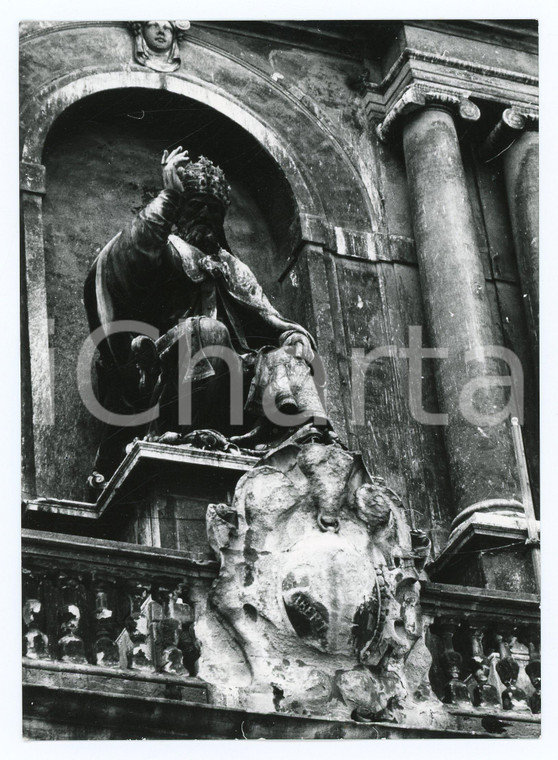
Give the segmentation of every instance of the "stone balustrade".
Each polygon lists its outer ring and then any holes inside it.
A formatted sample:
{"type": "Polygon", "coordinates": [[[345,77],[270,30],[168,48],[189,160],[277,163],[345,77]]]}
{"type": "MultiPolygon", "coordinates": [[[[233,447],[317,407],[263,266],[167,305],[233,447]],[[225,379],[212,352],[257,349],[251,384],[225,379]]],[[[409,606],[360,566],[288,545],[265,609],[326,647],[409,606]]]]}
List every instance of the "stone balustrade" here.
{"type": "Polygon", "coordinates": [[[26,530],[23,539],[23,654],[27,661],[58,662],[74,666],[89,665],[105,669],[128,670],[188,677],[195,676],[199,650],[194,631],[198,588],[208,586],[214,576],[216,563],[192,559],[181,552],[80,537],[26,530]]]}
{"type": "Polygon", "coordinates": [[[426,641],[433,657],[430,679],[434,690],[442,701],[459,711],[470,712],[474,709],[493,714],[504,712],[508,717],[539,716],[541,709],[541,680],[540,637],[538,615],[538,597],[527,593],[522,597],[508,595],[505,592],[424,582],[422,592],[422,607],[431,621],[426,641]]]}

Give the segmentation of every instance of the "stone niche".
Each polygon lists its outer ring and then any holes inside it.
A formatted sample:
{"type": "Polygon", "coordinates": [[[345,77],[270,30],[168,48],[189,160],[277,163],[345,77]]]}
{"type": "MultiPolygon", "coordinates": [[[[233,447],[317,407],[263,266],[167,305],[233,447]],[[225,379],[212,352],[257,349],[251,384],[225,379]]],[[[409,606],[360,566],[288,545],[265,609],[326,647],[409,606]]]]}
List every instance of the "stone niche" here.
{"type": "Polygon", "coordinates": [[[288,277],[281,285],[279,278],[295,245],[297,235],[292,194],[284,177],[263,146],[234,122],[201,103],[164,91],[130,88],[91,95],[70,106],[55,123],[48,136],[42,158],[46,168],[46,194],[44,200],[44,222],[47,305],[49,321],[55,419],[47,444],[54,456],[48,482],[41,485],[39,496],[83,500],[86,481],[100,436],[99,424],[86,410],[80,398],[75,380],[78,353],[88,333],[83,300],[83,285],[90,267],[102,247],[162,188],[160,158],[164,149],[182,145],[194,159],[203,154],[223,168],[234,191],[225,229],[230,247],[250,266],[273,304],[294,319],[302,319],[303,302],[288,277]]]}

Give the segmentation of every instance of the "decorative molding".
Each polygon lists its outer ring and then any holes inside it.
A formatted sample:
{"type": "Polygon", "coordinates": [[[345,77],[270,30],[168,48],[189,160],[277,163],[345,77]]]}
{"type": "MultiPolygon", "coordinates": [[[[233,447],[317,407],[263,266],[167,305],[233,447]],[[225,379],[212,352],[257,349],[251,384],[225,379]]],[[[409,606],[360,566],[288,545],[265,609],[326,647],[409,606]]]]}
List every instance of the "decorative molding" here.
{"type": "Polygon", "coordinates": [[[514,622],[524,624],[536,624],[540,619],[540,598],[533,594],[511,594],[505,591],[425,581],[421,581],[421,607],[425,613],[439,619],[454,620],[464,619],[488,622],[495,620],[502,622],[514,622]]]}
{"type": "Polygon", "coordinates": [[[128,22],[110,21],[97,21],[51,22],[50,26],[37,29],[20,34],[20,44],[26,43],[54,32],[63,31],[69,31],[82,28],[100,27],[103,28],[119,28],[126,29],[128,22]]]}
{"type": "MultiPolygon", "coordinates": [[[[72,680],[74,688],[76,682],[83,681],[93,678],[99,679],[99,683],[105,681],[105,685],[110,689],[116,683],[128,682],[130,685],[134,684],[139,685],[146,684],[165,685],[170,684],[181,687],[188,687],[192,690],[189,701],[208,703],[207,683],[200,678],[183,675],[178,676],[170,672],[159,673],[136,670],[125,670],[94,665],[88,663],[58,662],[50,660],[34,660],[24,656],[22,663],[24,684],[40,684],[51,674],[56,674],[60,680],[72,680]]],[[[115,691],[120,690],[116,686],[115,691]]]]}
{"type": "Polygon", "coordinates": [[[158,577],[214,577],[218,571],[219,563],[213,560],[203,559],[180,550],[140,545],[124,542],[27,529],[22,529],[22,561],[28,564],[32,562],[37,566],[56,567],[63,569],[86,566],[92,570],[103,571],[125,572],[128,579],[151,574],[158,577]]]}
{"type": "Polygon", "coordinates": [[[477,502],[461,510],[451,523],[452,535],[456,536],[458,527],[477,515],[486,515],[489,520],[496,518],[500,515],[521,519],[525,519],[525,511],[522,502],[514,499],[489,499],[483,501],[477,502]]]}
{"type": "MultiPolygon", "coordinates": [[[[528,118],[537,113],[537,99],[538,77],[524,72],[519,72],[511,69],[483,64],[481,55],[477,60],[464,60],[442,54],[410,48],[405,48],[379,83],[371,82],[367,70],[348,81],[348,86],[364,98],[365,111],[371,123],[383,121],[379,131],[385,137],[393,121],[400,115],[397,109],[404,109],[407,89],[414,86],[436,91],[447,91],[454,97],[468,99],[472,97],[493,102],[514,108],[528,118]]],[[[461,113],[461,117],[468,118],[467,113],[461,113]]],[[[486,125],[488,130],[493,125],[486,125]]]]}
{"type": "Polygon", "coordinates": [[[376,128],[377,135],[382,142],[386,142],[401,118],[421,108],[428,107],[429,105],[442,106],[449,108],[463,119],[469,121],[476,121],[480,118],[481,112],[478,106],[470,100],[467,93],[449,89],[444,89],[420,83],[414,83],[407,87],[386,115],[384,119],[376,128]]]}
{"type": "Polygon", "coordinates": [[[380,83],[372,83],[367,78],[369,72],[365,71],[355,82],[355,87],[362,94],[368,92],[385,93],[387,89],[394,81],[406,63],[417,61],[440,65],[446,68],[451,68],[470,72],[478,75],[502,79],[509,81],[537,87],[539,83],[538,77],[523,73],[447,56],[435,53],[427,52],[412,48],[405,48],[393,64],[380,83]]]}

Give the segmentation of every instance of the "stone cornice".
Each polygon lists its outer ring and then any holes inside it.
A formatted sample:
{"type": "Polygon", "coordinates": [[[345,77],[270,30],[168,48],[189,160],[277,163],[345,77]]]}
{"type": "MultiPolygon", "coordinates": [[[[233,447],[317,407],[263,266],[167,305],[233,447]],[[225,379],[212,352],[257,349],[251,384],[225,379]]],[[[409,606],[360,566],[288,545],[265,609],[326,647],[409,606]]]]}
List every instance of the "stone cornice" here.
{"type": "Polygon", "coordinates": [[[481,114],[479,107],[468,98],[466,94],[458,90],[444,89],[419,83],[413,83],[406,88],[395,103],[389,110],[381,123],[377,126],[376,131],[380,140],[386,141],[404,117],[420,108],[430,105],[445,106],[467,121],[477,121],[481,114]]]}
{"type": "Polygon", "coordinates": [[[504,591],[421,581],[421,605],[424,612],[438,619],[460,621],[466,620],[473,624],[497,622],[504,623],[512,622],[525,625],[538,623],[540,619],[540,598],[533,594],[512,594],[504,591]]]}
{"type": "Polygon", "coordinates": [[[70,567],[74,569],[83,567],[93,571],[118,574],[124,571],[128,578],[158,576],[163,577],[214,577],[218,569],[218,561],[204,559],[180,550],[167,549],[124,542],[27,529],[22,529],[22,557],[27,566],[70,567]]]}
{"type": "Polygon", "coordinates": [[[366,81],[362,82],[363,92],[372,92],[385,93],[407,63],[414,61],[418,61],[469,72],[493,78],[498,78],[527,85],[538,87],[538,77],[508,69],[496,67],[435,53],[423,51],[413,48],[405,48],[390,68],[381,82],[377,83],[366,81]]]}
{"type": "Polygon", "coordinates": [[[400,117],[414,108],[434,102],[450,107],[462,118],[473,120],[480,118],[479,107],[487,117],[486,134],[494,125],[494,111],[492,104],[484,110],[483,103],[498,104],[503,109],[512,108],[529,122],[531,129],[538,112],[538,91],[537,58],[535,53],[521,53],[520,57],[515,56],[511,48],[506,48],[501,57],[493,54],[486,58],[486,42],[480,43],[473,41],[467,49],[452,49],[450,44],[447,53],[426,47],[435,43],[431,40],[425,42],[425,49],[410,44],[402,50],[381,81],[372,82],[366,72],[352,81],[349,86],[361,94],[369,121],[375,126],[380,122],[377,132],[382,140],[387,139],[400,117]]]}

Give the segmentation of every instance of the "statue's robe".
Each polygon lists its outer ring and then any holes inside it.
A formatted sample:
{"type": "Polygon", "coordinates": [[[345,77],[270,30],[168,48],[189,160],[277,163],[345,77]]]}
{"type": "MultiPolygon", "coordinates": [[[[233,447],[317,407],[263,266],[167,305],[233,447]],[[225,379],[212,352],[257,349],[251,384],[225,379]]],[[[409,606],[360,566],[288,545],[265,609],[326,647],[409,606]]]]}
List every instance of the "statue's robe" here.
{"type": "MultiPolygon", "coordinates": [[[[180,195],[174,190],[163,190],[132,222],[109,242],[96,259],[85,283],[84,300],[91,331],[119,320],[134,320],[146,323],[155,328],[161,337],[157,343],[160,356],[168,353],[180,333],[187,332],[192,352],[214,343],[228,345],[241,357],[247,378],[247,410],[256,415],[261,411],[262,386],[281,375],[285,384],[285,374],[270,351],[281,346],[292,333],[303,333],[315,350],[314,338],[300,325],[282,316],[270,303],[249,267],[225,249],[210,257],[170,232],[180,212],[180,195]],[[208,335],[205,326],[216,323],[226,329],[208,335]]],[[[99,345],[98,382],[100,401],[107,409],[121,413],[144,410],[152,405],[153,399],[142,396],[138,388],[138,373],[131,345],[137,331],[113,334],[99,345]]],[[[114,429],[105,432],[95,468],[108,477],[121,458],[123,442],[144,431],[129,428],[120,432],[114,429]]],[[[297,389],[299,411],[326,418],[319,397],[307,367],[297,389]]],[[[215,421],[216,404],[211,404],[212,414],[204,415],[198,404],[195,427],[214,427],[230,434],[229,428],[215,421]]],[[[195,379],[208,381],[215,374],[214,362],[202,362],[195,370],[195,379]]]]}

